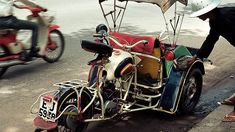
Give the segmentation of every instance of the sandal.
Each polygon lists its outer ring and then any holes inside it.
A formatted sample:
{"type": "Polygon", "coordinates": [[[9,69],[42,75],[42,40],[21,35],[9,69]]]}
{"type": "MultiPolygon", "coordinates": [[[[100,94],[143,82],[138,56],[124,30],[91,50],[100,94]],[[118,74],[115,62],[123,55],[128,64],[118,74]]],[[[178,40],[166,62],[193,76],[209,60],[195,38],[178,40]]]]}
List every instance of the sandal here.
{"type": "Polygon", "coordinates": [[[221,104],[226,105],[235,105],[235,94],[233,94],[233,95],[221,102],[221,104]]]}
{"type": "Polygon", "coordinates": [[[232,107],[235,103],[235,101],[227,100],[227,99],[221,102],[222,105],[232,105],[232,107]]]}
{"type": "Polygon", "coordinates": [[[234,111],[226,115],[222,121],[225,122],[235,122],[235,115],[234,114],[235,112],[234,111]]]}

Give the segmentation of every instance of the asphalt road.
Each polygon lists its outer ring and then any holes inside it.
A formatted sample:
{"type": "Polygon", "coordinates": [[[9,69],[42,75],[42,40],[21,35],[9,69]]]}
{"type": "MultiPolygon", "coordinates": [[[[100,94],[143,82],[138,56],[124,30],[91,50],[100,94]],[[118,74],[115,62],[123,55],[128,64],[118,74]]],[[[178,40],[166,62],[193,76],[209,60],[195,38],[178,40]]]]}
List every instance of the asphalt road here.
{"type": "MultiPolygon", "coordinates": [[[[93,58],[93,55],[80,49],[80,39],[91,39],[91,36],[95,29],[95,24],[104,23],[101,13],[96,1],[78,0],[72,0],[64,5],[64,1],[60,0],[51,0],[46,2],[42,0],[39,0],[50,9],[56,12],[56,16],[59,24],[66,35],[66,47],[65,52],[59,62],[53,64],[49,64],[39,59],[28,65],[16,66],[9,69],[0,81],[0,132],[32,132],[35,128],[32,122],[35,116],[29,112],[30,107],[41,93],[56,89],[53,84],[61,81],[65,81],[71,79],[82,79],[86,80],[89,68],[87,61],[93,58]]],[[[96,129],[96,132],[110,131],[115,132],[170,132],[181,132],[188,131],[191,127],[197,123],[217,106],[217,101],[220,101],[235,92],[235,82],[233,76],[235,76],[235,57],[234,48],[229,45],[227,41],[221,39],[211,55],[210,57],[214,62],[214,66],[206,65],[206,74],[204,77],[204,85],[201,99],[193,115],[183,116],[174,116],[156,112],[154,111],[145,111],[132,113],[122,120],[114,120],[91,123],[88,127],[87,131],[92,132],[96,129]]],[[[127,13],[132,17],[126,17],[124,25],[129,25],[125,30],[134,33],[154,32],[159,31],[163,28],[162,24],[158,23],[163,21],[158,17],[159,13],[159,10],[155,12],[155,7],[147,8],[134,4],[127,13]],[[147,20],[144,22],[140,21],[140,15],[143,20],[147,20]],[[139,10],[139,8],[145,8],[146,10],[139,10]]],[[[199,21],[198,19],[186,18],[186,24],[183,28],[183,33],[192,35],[190,36],[181,36],[180,40],[182,44],[199,48],[205,37],[194,37],[203,34],[208,31],[208,23],[199,21]]],[[[234,4],[232,0],[225,0],[222,2],[234,4]]]]}
{"type": "MultiPolygon", "coordinates": [[[[89,68],[87,61],[93,58],[93,54],[88,53],[80,49],[80,39],[90,39],[94,29],[84,29],[77,33],[66,35],[66,47],[65,52],[59,62],[53,64],[49,64],[40,59],[28,65],[16,66],[10,68],[0,81],[0,128],[0,132],[32,132],[35,128],[32,122],[35,116],[29,112],[30,107],[40,94],[44,92],[56,89],[51,84],[72,79],[82,79],[86,80],[89,68]]],[[[191,127],[197,123],[217,106],[217,101],[220,101],[235,91],[234,79],[231,75],[235,75],[234,68],[234,59],[230,58],[235,55],[225,40],[221,39],[218,43],[223,43],[226,47],[226,53],[218,46],[212,54],[214,66],[210,66],[206,65],[206,74],[204,77],[204,85],[201,99],[196,109],[194,114],[185,116],[174,116],[152,111],[145,111],[132,113],[122,120],[114,120],[91,123],[86,131],[93,132],[94,128],[98,132],[108,131],[117,132],[123,131],[124,132],[150,132],[154,131],[159,132],[179,132],[188,131],[191,127]],[[221,65],[223,63],[226,65],[221,65]]],[[[186,44],[190,42],[196,43],[196,47],[202,42],[204,38],[200,38],[193,36],[183,36],[180,42],[186,44]]]]}

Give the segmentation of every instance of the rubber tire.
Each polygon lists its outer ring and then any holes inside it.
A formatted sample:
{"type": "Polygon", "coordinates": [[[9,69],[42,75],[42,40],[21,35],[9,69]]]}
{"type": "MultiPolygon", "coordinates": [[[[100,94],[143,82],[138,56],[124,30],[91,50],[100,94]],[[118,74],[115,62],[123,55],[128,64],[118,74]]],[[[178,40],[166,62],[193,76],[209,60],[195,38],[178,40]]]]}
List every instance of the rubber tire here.
{"type": "MultiPolygon", "coordinates": [[[[88,91],[84,92],[83,91],[81,98],[81,100],[83,100],[81,105],[82,109],[88,104],[91,99],[91,97],[89,93],[86,92],[88,91]],[[87,99],[88,98],[90,99],[87,99]]],[[[80,123],[79,126],[78,126],[71,131],[73,132],[83,132],[86,128],[88,126],[88,122],[78,122],[80,123]]],[[[85,113],[83,114],[84,118],[91,118],[92,116],[93,111],[93,107],[89,107],[85,113]]],[[[76,95],[77,94],[73,91],[75,93],[71,94],[70,95],[65,101],[62,102],[65,102],[70,99],[75,97],[76,95]]],[[[65,116],[67,115],[63,116],[59,119],[59,123],[60,121],[65,122],[65,121],[67,117],[65,116]]],[[[63,106],[60,108],[64,108],[67,106],[63,104],[60,104],[63,106]]],[[[57,129],[58,132],[61,132],[59,131],[61,130],[57,129]]],[[[60,122],[59,124],[61,125],[60,122]]],[[[62,111],[61,109],[60,111],[62,111]]]]}
{"type": "Polygon", "coordinates": [[[0,68],[0,78],[3,76],[6,71],[7,71],[8,67],[3,67],[5,68],[0,68]]]}
{"type": "Polygon", "coordinates": [[[201,94],[202,89],[202,85],[203,79],[201,70],[197,68],[192,68],[194,69],[191,69],[187,77],[186,78],[185,85],[182,87],[185,89],[183,89],[180,101],[179,108],[179,113],[185,115],[183,114],[188,114],[192,113],[194,109],[199,101],[201,94]],[[188,95],[190,91],[188,91],[189,89],[189,85],[187,88],[187,84],[188,84],[190,79],[191,79],[194,78],[195,80],[195,89],[193,96],[190,97],[192,98],[187,98],[190,96],[188,95]]]}
{"type": "Polygon", "coordinates": [[[58,30],[54,30],[50,32],[49,35],[52,34],[57,34],[59,38],[60,43],[61,45],[60,44],[61,48],[59,54],[55,57],[53,58],[48,57],[50,56],[45,55],[43,58],[46,62],[51,63],[53,63],[59,60],[62,55],[64,51],[65,45],[65,40],[63,34],[58,30]]]}

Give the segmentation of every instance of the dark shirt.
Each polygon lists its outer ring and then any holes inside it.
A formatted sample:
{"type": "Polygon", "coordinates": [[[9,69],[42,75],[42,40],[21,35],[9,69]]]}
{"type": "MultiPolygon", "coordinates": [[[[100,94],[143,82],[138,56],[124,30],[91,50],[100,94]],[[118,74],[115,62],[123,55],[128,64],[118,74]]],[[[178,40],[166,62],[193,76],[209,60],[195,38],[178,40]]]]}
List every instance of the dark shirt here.
{"type": "Polygon", "coordinates": [[[206,58],[209,56],[213,49],[215,44],[219,38],[221,36],[225,38],[231,45],[235,46],[235,7],[224,7],[222,8],[217,8],[213,11],[215,11],[215,18],[214,20],[210,19],[209,22],[210,26],[210,30],[209,34],[206,39],[202,45],[202,47],[198,50],[197,55],[200,58],[206,58]]]}

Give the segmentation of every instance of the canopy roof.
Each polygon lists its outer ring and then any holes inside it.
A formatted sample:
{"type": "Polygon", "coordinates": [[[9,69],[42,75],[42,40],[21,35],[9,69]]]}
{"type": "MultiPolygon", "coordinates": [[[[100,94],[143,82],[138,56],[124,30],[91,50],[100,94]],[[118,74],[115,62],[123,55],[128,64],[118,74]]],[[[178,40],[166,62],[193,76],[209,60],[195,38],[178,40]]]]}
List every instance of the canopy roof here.
{"type": "Polygon", "coordinates": [[[188,1],[189,0],[118,0],[121,1],[133,1],[138,2],[149,3],[156,4],[160,7],[164,14],[176,1],[178,1],[183,4],[186,5],[187,5],[188,1]]]}

